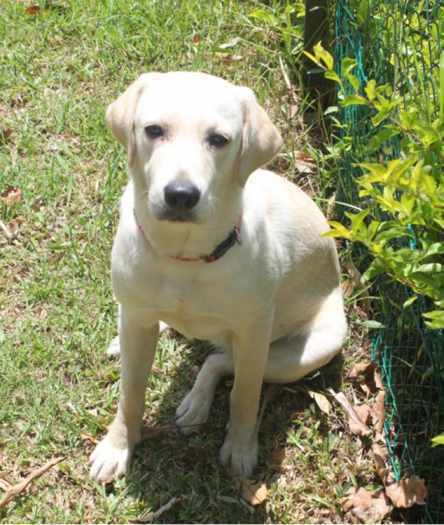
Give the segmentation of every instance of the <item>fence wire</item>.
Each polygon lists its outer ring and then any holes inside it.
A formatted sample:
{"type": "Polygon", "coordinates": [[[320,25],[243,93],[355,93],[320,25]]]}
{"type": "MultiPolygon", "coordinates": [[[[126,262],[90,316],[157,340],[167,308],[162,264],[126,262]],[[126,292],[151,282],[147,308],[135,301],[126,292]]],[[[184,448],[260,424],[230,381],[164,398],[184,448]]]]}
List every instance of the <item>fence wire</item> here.
{"type": "MultiPolygon", "coordinates": [[[[374,291],[380,298],[379,319],[385,327],[374,339],[372,357],[379,364],[386,387],[385,416],[384,430],[394,476],[398,479],[414,474],[426,479],[428,491],[427,504],[417,519],[427,523],[444,523],[444,447],[431,447],[430,438],[444,431],[444,333],[425,329],[421,314],[425,307],[420,301],[415,308],[402,309],[402,305],[409,296],[408,289],[380,278],[374,291]]],[[[357,62],[355,73],[363,87],[369,79],[375,79],[377,84],[388,84],[404,99],[404,103],[416,105],[431,121],[439,113],[439,58],[442,50],[444,34],[444,0],[337,0],[330,5],[335,25],[334,53],[337,66],[346,57],[353,57],[357,62]]],[[[386,160],[400,156],[400,142],[393,142],[369,157],[367,147],[372,131],[367,110],[359,106],[350,106],[342,109],[341,118],[352,138],[351,150],[343,158],[338,187],[340,200],[351,203],[359,203],[356,180],[361,174],[355,163],[373,160],[386,160]]]]}

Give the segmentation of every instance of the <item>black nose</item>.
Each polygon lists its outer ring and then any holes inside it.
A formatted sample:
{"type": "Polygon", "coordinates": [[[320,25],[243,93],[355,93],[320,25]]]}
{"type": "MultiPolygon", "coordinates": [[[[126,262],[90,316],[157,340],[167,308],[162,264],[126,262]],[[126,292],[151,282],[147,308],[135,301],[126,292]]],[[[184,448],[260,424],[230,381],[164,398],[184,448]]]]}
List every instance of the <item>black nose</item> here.
{"type": "Polygon", "coordinates": [[[176,210],[190,210],[198,203],[200,196],[200,190],[194,185],[187,181],[171,181],[164,189],[164,198],[169,207],[176,210]]]}

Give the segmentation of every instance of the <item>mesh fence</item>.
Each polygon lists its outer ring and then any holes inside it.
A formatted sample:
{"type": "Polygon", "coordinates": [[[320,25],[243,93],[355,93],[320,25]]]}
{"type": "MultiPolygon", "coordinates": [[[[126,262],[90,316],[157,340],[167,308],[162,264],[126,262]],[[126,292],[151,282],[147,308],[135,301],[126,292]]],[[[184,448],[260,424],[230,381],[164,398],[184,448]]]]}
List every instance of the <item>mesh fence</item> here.
{"type": "MultiPolygon", "coordinates": [[[[409,290],[380,278],[374,292],[380,297],[378,317],[385,327],[373,340],[373,357],[380,366],[386,388],[386,416],[384,429],[392,468],[397,479],[414,474],[426,479],[428,491],[427,503],[418,519],[429,523],[444,523],[444,447],[430,447],[431,437],[444,432],[444,334],[426,329],[421,314],[426,305],[419,302],[415,308],[402,309],[402,305],[409,296],[409,290]]],[[[439,110],[439,59],[442,49],[444,34],[444,0],[337,0],[329,5],[329,18],[335,22],[334,52],[336,65],[345,57],[355,58],[358,64],[354,73],[364,86],[368,79],[375,79],[377,84],[390,84],[395,92],[403,97],[407,104],[415,104],[431,119],[436,118],[439,110]]],[[[351,150],[343,158],[339,182],[339,199],[352,204],[359,202],[356,179],[361,174],[355,163],[366,161],[387,160],[401,154],[399,141],[392,142],[369,157],[367,147],[372,131],[367,110],[359,106],[350,106],[342,109],[341,119],[352,138],[351,150]]],[[[362,251],[358,256],[366,257],[362,251]]]]}

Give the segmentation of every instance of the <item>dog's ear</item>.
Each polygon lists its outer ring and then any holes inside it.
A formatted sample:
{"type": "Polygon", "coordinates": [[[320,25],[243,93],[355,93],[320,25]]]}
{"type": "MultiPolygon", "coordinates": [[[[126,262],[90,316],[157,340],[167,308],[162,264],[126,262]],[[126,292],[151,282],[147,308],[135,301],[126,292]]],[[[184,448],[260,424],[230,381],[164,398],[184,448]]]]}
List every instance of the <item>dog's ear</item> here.
{"type": "Polygon", "coordinates": [[[108,106],[106,113],[106,124],[120,143],[129,149],[131,141],[135,110],[140,96],[143,90],[152,82],[162,74],[160,73],[147,73],[142,75],[129,86],[124,93],[108,106]]]}
{"type": "Polygon", "coordinates": [[[244,111],[244,124],[242,136],[242,144],[239,169],[240,173],[241,183],[244,184],[248,177],[253,171],[269,161],[273,158],[281,146],[283,141],[279,132],[273,124],[263,108],[258,103],[254,94],[248,87],[239,88],[244,111]]]}

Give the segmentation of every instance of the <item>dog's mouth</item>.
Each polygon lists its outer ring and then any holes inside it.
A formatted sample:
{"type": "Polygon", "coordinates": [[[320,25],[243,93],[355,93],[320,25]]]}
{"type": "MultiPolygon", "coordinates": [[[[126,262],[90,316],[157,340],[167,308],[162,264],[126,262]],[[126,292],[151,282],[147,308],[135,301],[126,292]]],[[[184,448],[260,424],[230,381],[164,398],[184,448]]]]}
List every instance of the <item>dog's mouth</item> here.
{"type": "Polygon", "coordinates": [[[196,218],[194,213],[190,211],[178,210],[173,210],[164,209],[160,213],[156,214],[158,220],[162,221],[175,222],[184,222],[182,223],[191,222],[196,222],[196,218]]]}

